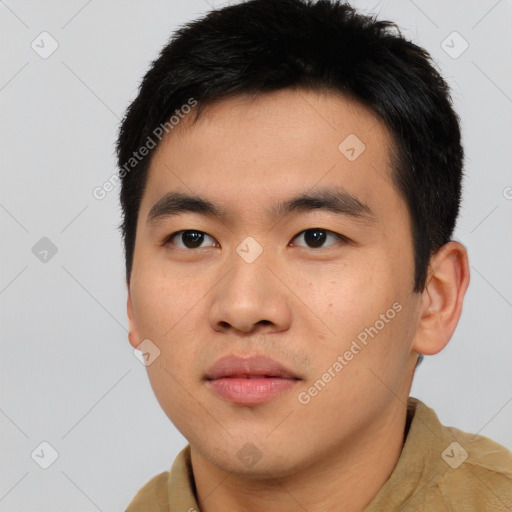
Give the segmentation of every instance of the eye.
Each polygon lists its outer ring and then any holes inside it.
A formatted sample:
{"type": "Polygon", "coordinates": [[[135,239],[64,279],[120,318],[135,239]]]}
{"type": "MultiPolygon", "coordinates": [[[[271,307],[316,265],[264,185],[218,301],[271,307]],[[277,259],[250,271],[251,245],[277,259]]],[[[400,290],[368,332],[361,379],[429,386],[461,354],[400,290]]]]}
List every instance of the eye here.
{"type": "MultiPolygon", "coordinates": [[[[294,240],[300,237],[303,237],[306,243],[306,247],[313,248],[317,248],[322,247],[325,241],[329,236],[335,239],[334,243],[327,245],[332,245],[337,242],[347,243],[350,240],[344,236],[325,229],[319,228],[312,228],[303,231],[296,236],[294,240]]],[[[300,246],[302,244],[297,244],[300,246]]]]}
{"type": "MultiPolygon", "coordinates": [[[[207,237],[213,242],[210,246],[216,247],[217,243],[214,238],[202,231],[196,230],[182,230],[171,234],[164,239],[162,245],[167,245],[171,244],[183,249],[199,249],[207,237]]],[[[303,237],[305,241],[306,245],[300,244],[295,245],[313,248],[319,248],[326,247],[325,242],[330,236],[335,241],[327,246],[340,242],[345,243],[350,241],[347,237],[322,228],[312,228],[303,231],[295,236],[293,240],[303,237]]]]}
{"type": "MultiPolygon", "coordinates": [[[[167,245],[172,243],[177,246],[184,249],[196,249],[200,247],[206,237],[212,240],[214,238],[201,231],[195,230],[183,230],[174,233],[170,235],[164,240],[163,245],[167,245]],[[172,242],[175,238],[183,244],[175,244],[172,242]]],[[[213,245],[214,247],[217,242],[214,241],[213,245]]]]}

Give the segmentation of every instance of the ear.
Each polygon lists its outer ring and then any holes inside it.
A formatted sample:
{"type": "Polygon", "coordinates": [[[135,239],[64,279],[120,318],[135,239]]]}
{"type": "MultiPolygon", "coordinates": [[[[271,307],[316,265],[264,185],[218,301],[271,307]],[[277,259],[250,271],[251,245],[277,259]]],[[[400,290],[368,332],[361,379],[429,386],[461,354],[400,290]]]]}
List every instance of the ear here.
{"type": "Polygon", "coordinates": [[[421,354],[430,355],[440,352],[449,342],[458,323],[462,310],[464,296],[469,284],[470,279],[468,257],[466,248],[459,242],[451,241],[440,248],[431,258],[425,288],[422,293],[418,325],[412,349],[421,354]]]}
{"type": "Polygon", "coordinates": [[[127,286],[128,291],[127,306],[127,313],[129,325],[129,329],[128,338],[130,343],[132,347],[137,348],[141,341],[138,328],[133,309],[133,305],[131,295],[129,284],[127,286]]]}

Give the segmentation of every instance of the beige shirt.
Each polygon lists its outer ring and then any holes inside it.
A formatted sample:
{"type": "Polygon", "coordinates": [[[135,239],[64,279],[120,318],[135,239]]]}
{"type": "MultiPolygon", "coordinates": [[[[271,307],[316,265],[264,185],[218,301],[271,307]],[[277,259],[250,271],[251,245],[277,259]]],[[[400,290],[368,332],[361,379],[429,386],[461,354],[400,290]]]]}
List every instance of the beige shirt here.
{"type": "MultiPolygon", "coordinates": [[[[409,428],[400,458],[391,476],[363,512],[419,511],[424,512],[443,512],[447,511],[468,512],[512,511],[512,453],[504,447],[485,437],[466,433],[452,427],[445,427],[439,421],[434,411],[417,399],[410,397],[408,402],[407,421],[409,428]]],[[[170,471],[161,473],[150,480],[136,495],[126,512],[200,512],[195,495],[195,487],[190,459],[190,445],[187,445],[177,456],[170,471]]]]}

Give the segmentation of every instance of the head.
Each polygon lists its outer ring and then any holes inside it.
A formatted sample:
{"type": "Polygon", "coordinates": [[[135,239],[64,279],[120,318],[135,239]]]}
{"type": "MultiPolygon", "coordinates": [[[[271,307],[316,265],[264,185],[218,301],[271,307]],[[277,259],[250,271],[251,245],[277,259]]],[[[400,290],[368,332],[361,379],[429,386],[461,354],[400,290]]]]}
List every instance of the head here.
{"type": "Polygon", "coordinates": [[[458,116],[453,110],[448,87],[425,50],[405,39],[394,24],[358,14],[349,4],[324,0],[254,0],[213,12],[179,30],[150,67],[122,123],[117,146],[121,180],[122,230],[125,250],[131,344],[135,347],[148,338],[161,353],[147,368],[152,387],[165,412],[185,436],[206,457],[232,470],[285,474],[347,442],[363,428],[369,428],[401,397],[407,397],[419,355],[438,353],[448,342],[458,322],[469,277],[466,250],[451,239],[460,205],[463,156],[458,116]],[[257,406],[240,405],[221,398],[210,390],[207,373],[218,358],[234,354],[239,356],[266,355],[280,362],[297,377],[293,389],[257,406]],[[249,441],[264,454],[256,467],[243,467],[234,455],[249,441]],[[267,435],[290,410],[295,418],[267,435]],[[292,425],[302,423],[300,433],[292,425]]]}

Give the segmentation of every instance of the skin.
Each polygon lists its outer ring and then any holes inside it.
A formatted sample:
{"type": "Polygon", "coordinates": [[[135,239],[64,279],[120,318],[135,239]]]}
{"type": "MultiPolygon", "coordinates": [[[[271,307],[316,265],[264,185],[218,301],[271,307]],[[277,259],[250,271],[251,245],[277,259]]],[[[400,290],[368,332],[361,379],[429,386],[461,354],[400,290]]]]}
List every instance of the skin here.
{"type": "Polygon", "coordinates": [[[467,252],[457,241],[446,244],[431,259],[426,289],[421,293],[413,293],[414,260],[410,219],[405,202],[393,185],[388,160],[391,138],[386,128],[366,107],[335,93],[289,89],[253,97],[237,96],[214,103],[195,124],[186,119],[161,142],[152,161],[139,215],[132,273],[128,288],[129,341],[136,348],[143,339],[150,339],[162,353],[147,369],[150,381],[161,407],[191,445],[192,464],[200,509],[207,512],[230,510],[264,511],[363,511],[393,472],[402,448],[408,398],[418,354],[434,354],[445,348],[459,320],[469,277],[467,252]],[[271,356],[302,378],[291,390],[263,404],[252,406],[235,405],[213,394],[204,381],[205,373],[218,358],[229,354],[271,356]],[[291,214],[275,221],[266,215],[269,204],[324,187],[342,187],[374,211],[374,220],[367,222],[322,210],[291,214]],[[145,222],[152,205],[169,191],[195,193],[223,204],[230,215],[223,221],[188,212],[150,225],[145,222]],[[374,324],[396,302],[403,307],[308,404],[299,403],[298,394],[306,391],[348,350],[358,334],[374,324]],[[180,236],[161,246],[167,235],[190,228],[207,234],[200,249],[187,248],[180,236]],[[337,147],[350,134],[355,134],[367,147],[355,161],[349,161],[337,147]],[[247,263],[235,250],[248,235],[254,238],[264,250],[253,263],[247,263]],[[346,236],[349,243],[330,234],[321,247],[312,247],[302,232],[315,227],[346,236]],[[251,442],[262,456],[255,465],[244,465],[236,453],[251,442]]]}

